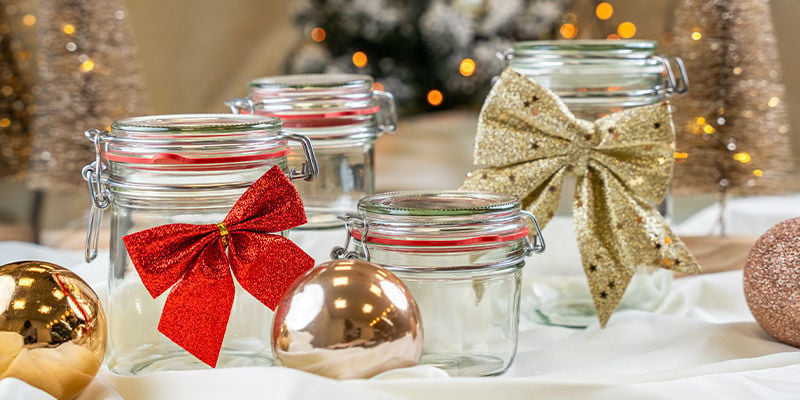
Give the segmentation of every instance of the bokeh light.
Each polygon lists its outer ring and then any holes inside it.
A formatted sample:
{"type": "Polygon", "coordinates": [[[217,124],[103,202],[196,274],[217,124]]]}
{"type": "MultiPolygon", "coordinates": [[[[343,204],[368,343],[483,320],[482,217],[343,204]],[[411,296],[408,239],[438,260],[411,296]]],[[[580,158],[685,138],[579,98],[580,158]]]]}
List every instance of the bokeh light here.
{"type": "Polygon", "coordinates": [[[572,39],[576,37],[577,35],[578,30],[576,26],[574,24],[570,23],[566,23],[562,25],[561,26],[559,31],[562,37],[566,39],[572,39]]]}
{"type": "Polygon", "coordinates": [[[363,68],[367,65],[368,61],[367,55],[363,52],[362,51],[358,51],[354,53],[352,57],[352,61],[355,66],[359,68],[363,68]]]}
{"type": "Polygon", "coordinates": [[[617,29],[617,33],[621,38],[625,39],[632,38],[636,33],[637,28],[635,24],[631,22],[627,21],[618,25],[617,29]]]}
{"type": "Polygon", "coordinates": [[[474,60],[470,58],[466,58],[461,61],[459,68],[459,72],[466,77],[470,76],[474,73],[476,68],[476,64],[474,60]]]}
{"type": "Polygon", "coordinates": [[[316,27],[311,30],[310,35],[312,40],[316,42],[323,42],[326,36],[326,33],[324,29],[320,27],[316,27]]]}
{"type": "Polygon", "coordinates": [[[443,95],[441,91],[435,89],[431,90],[427,93],[427,100],[429,104],[433,106],[437,106],[441,104],[443,101],[443,95]]]}
{"type": "Polygon", "coordinates": [[[611,4],[607,2],[603,2],[598,4],[595,11],[597,18],[603,20],[607,20],[611,18],[613,14],[613,8],[611,4]]]}

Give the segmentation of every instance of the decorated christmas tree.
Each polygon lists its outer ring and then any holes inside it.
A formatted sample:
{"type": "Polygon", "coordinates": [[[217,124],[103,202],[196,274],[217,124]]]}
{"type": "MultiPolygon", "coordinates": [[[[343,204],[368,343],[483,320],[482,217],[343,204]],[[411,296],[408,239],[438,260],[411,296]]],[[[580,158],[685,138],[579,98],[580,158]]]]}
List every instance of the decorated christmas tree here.
{"type": "Polygon", "coordinates": [[[82,185],[81,168],[94,160],[94,146],[82,135],[86,129],[107,127],[113,120],[125,116],[145,113],[144,86],[138,71],[136,51],[124,3],[120,0],[102,1],[70,1],[40,0],[38,6],[38,42],[39,85],[42,89],[35,99],[36,112],[33,123],[34,138],[29,182],[34,188],[64,189],[82,185]]]}
{"type": "Polygon", "coordinates": [[[750,194],[769,193],[788,189],[786,177],[792,170],[792,160],[788,134],[789,128],[785,103],[785,89],[781,81],[780,63],[768,0],[683,0],[676,11],[674,32],[675,44],[672,51],[685,60],[691,87],[687,95],[676,99],[675,121],[677,141],[674,191],[678,193],[718,192],[723,203],[730,194],[750,194]]]}
{"type": "MultiPolygon", "coordinates": [[[[23,24],[12,24],[9,17],[7,7],[1,7],[0,12],[0,141],[2,145],[0,149],[0,178],[15,179],[21,178],[26,171],[31,148],[30,124],[31,126],[30,106],[32,102],[29,83],[23,69],[20,65],[20,61],[26,61],[30,55],[29,51],[19,49],[21,41],[16,39],[17,46],[12,45],[15,41],[13,28],[25,26],[23,24]]],[[[17,7],[12,7],[11,11],[17,14],[17,7]]]]}
{"type": "Polygon", "coordinates": [[[552,38],[564,12],[568,0],[429,0],[353,0],[304,0],[296,11],[296,23],[304,32],[304,41],[286,61],[286,71],[291,73],[339,72],[368,74],[375,77],[378,89],[382,87],[394,94],[402,111],[408,113],[467,104],[476,106],[481,103],[493,78],[505,67],[505,62],[496,56],[497,52],[509,48],[514,41],[552,38]]]}

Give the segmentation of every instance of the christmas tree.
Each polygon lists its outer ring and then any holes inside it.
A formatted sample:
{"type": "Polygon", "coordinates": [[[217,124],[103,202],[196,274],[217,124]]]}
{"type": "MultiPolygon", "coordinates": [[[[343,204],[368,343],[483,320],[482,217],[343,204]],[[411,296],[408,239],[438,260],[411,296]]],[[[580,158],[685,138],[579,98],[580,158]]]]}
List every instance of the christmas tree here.
{"type": "Polygon", "coordinates": [[[39,75],[38,86],[43,89],[35,97],[36,112],[33,123],[34,141],[29,182],[34,188],[66,189],[85,184],[82,179],[81,170],[84,165],[94,160],[94,145],[82,135],[86,129],[107,127],[113,120],[125,116],[145,113],[144,85],[138,71],[136,51],[124,4],[121,0],[85,1],[40,0],[38,11],[38,53],[39,75]]]}
{"type": "Polygon", "coordinates": [[[674,190],[679,193],[718,192],[723,203],[729,194],[756,194],[788,190],[786,176],[792,169],[791,151],[788,134],[789,128],[785,105],[785,89],[782,83],[777,46],[768,0],[683,0],[676,11],[673,52],[685,61],[691,88],[686,96],[675,99],[676,157],[674,190]]]}
{"type": "MultiPolygon", "coordinates": [[[[18,46],[12,46],[15,39],[11,32],[21,24],[12,24],[7,14],[9,7],[1,7],[0,12],[0,142],[2,146],[0,150],[0,178],[15,179],[21,178],[26,171],[31,148],[30,126],[31,122],[30,111],[31,98],[30,85],[24,72],[20,65],[20,61],[25,60],[30,56],[29,52],[19,48],[20,39],[16,39],[18,46]]],[[[16,15],[17,6],[9,8],[16,15]]]]}
{"type": "Polygon", "coordinates": [[[304,0],[298,8],[296,14],[297,25],[304,30],[304,43],[286,60],[286,71],[290,73],[359,73],[374,76],[378,88],[383,87],[394,94],[402,112],[413,113],[436,108],[445,108],[458,105],[480,105],[493,79],[505,66],[505,61],[498,58],[496,52],[510,48],[514,41],[552,38],[564,12],[568,0],[396,0],[304,0]]]}

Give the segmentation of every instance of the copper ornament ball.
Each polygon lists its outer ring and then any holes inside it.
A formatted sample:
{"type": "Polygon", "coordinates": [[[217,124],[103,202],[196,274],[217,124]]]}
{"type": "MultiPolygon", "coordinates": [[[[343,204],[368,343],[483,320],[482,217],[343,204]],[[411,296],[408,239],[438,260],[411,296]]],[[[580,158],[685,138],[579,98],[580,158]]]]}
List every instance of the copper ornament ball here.
{"type": "Polygon", "coordinates": [[[423,335],[419,309],[409,290],[397,277],[379,266],[360,260],[337,260],[321,264],[299,278],[285,294],[275,311],[272,348],[275,358],[281,365],[302,370],[331,378],[344,379],[368,378],[386,370],[416,365],[421,358],[423,335]]]}
{"type": "Polygon", "coordinates": [[[782,342],[800,348],[800,218],[794,218],[777,224],[760,237],[750,252],[744,268],[744,291],[748,306],[759,325],[770,335],[782,342]]]}
{"type": "Polygon", "coordinates": [[[72,272],[55,264],[39,261],[23,261],[0,266],[0,379],[14,377],[40,389],[59,399],[73,399],[89,384],[97,373],[103,360],[106,343],[106,323],[102,308],[97,296],[87,283],[72,272]]]}

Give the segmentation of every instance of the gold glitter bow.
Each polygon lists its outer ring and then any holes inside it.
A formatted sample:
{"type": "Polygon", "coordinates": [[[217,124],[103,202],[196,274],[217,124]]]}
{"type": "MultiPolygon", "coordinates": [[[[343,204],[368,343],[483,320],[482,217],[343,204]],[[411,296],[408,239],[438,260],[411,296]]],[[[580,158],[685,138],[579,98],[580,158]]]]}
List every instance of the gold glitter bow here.
{"type": "Polygon", "coordinates": [[[628,285],[637,266],[654,266],[692,274],[700,271],[697,262],[679,238],[673,234],[664,219],[653,206],[663,199],[672,177],[674,134],[669,106],[665,103],[632,108],[611,114],[592,122],[576,118],[556,95],[532,80],[510,69],[506,69],[487,97],[480,114],[475,149],[475,164],[484,167],[469,174],[460,189],[489,191],[513,194],[523,199],[523,206],[535,214],[543,226],[555,215],[565,175],[574,174],[577,179],[572,211],[581,258],[601,325],[604,327],[628,285]]]}

